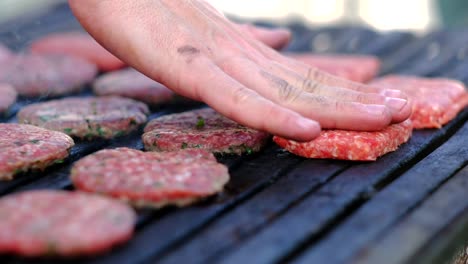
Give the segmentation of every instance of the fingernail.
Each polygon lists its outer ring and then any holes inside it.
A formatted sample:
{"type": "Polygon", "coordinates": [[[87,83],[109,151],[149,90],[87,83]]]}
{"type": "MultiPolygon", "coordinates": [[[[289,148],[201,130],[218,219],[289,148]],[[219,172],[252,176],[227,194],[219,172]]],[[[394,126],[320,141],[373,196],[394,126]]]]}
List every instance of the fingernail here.
{"type": "Polygon", "coordinates": [[[387,89],[383,91],[382,94],[383,95],[387,97],[400,98],[401,98],[403,94],[400,90],[392,89],[387,89]]]}
{"type": "Polygon", "coordinates": [[[385,106],[383,105],[378,105],[368,104],[370,105],[366,105],[365,108],[369,114],[376,115],[383,115],[387,110],[385,106]]]}
{"type": "Polygon", "coordinates": [[[407,100],[399,98],[395,98],[387,97],[385,100],[386,106],[387,106],[393,110],[399,111],[403,109],[403,107],[407,104],[407,100]]]}
{"type": "Polygon", "coordinates": [[[320,128],[320,126],[318,122],[309,119],[303,118],[298,118],[296,122],[298,127],[304,130],[307,130],[320,128]]]}

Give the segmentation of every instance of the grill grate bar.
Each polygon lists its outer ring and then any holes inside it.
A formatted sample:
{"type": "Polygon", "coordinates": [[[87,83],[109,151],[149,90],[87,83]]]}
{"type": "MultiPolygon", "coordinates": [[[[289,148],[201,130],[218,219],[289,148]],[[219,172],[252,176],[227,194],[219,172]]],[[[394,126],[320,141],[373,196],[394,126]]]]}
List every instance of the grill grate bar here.
{"type": "Polygon", "coordinates": [[[126,263],[139,263],[143,262],[149,258],[158,258],[184,241],[194,235],[205,227],[210,225],[213,221],[247,200],[270,184],[275,181],[278,176],[294,167],[300,162],[299,158],[292,156],[281,156],[274,158],[276,156],[277,148],[272,146],[263,154],[243,162],[243,166],[231,172],[231,179],[224,193],[204,203],[181,210],[176,210],[160,219],[148,223],[141,231],[137,233],[134,239],[120,250],[110,255],[102,257],[92,263],[115,263],[119,261],[126,263]],[[165,239],[154,240],[154,237],[160,237],[165,239]],[[273,163],[269,164],[267,161],[273,158],[273,163]],[[148,240],[153,242],[149,245],[146,245],[148,240]],[[142,247],[149,249],[147,250],[138,250],[142,247]],[[281,159],[281,163],[277,161],[281,159]]]}
{"type": "Polygon", "coordinates": [[[466,43],[468,42],[468,34],[460,34],[457,32],[449,32],[447,36],[442,36],[435,41],[427,45],[425,49],[425,55],[412,63],[409,63],[410,66],[402,70],[400,69],[395,72],[403,72],[404,74],[417,75],[436,76],[440,74],[440,72],[451,65],[455,65],[459,63],[458,55],[459,51],[466,47],[466,43]]]}
{"type": "Polygon", "coordinates": [[[402,72],[412,63],[416,61],[420,58],[424,58],[429,51],[428,50],[431,46],[440,46],[437,41],[441,39],[447,33],[441,32],[435,32],[427,35],[423,37],[416,38],[412,41],[402,46],[398,49],[393,52],[386,54],[386,56],[382,57],[383,63],[381,71],[381,75],[392,73],[397,71],[402,72]]]}
{"type": "Polygon", "coordinates": [[[364,202],[376,192],[379,185],[386,182],[390,182],[400,175],[403,171],[410,167],[429,153],[431,149],[441,143],[441,139],[445,138],[453,134],[468,117],[467,110],[454,121],[440,130],[415,132],[410,141],[401,147],[398,152],[391,153],[372,163],[358,163],[335,178],[330,182],[292,208],[289,212],[258,233],[253,237],[232,250],[222,261],[226,263],[240,263],[248,261],[255,263],[269,263],[278,261],[291,254],[296,255],[295,250],[303,245],[312,245],[330,223],[336,224],[336,220],[340,218],[348,208],[354,209],[356,201],[364,202]]]}
{"type": "Polygon", "coordinates": [[[364,205],[345,222],[338,227],[299,259],[298,263],[348,263],[351,257],[359,251],[365,249],[367,245],[371,245],[373,240],[381,233],[386,230],[406,214],[415,208],[429,195],[463,166],[468,157],[468,145],[460,146],[459,142],[468,135],[468,123],[447,142],[397,179],[387,188],[380,192],[371,200],[364,205]],[[342,238],[353,238],[352,244],[342,238]],[[445,160],[441,157],[451,157],[451,160],[445,160]],[[368,225],[369,221],[378,224],[368,225]],[[337,245],[341,250],[336,251],[337,245]]]}
{"type": "Polygon", "coordinates": [[[215,257],[220,255],[225,251],[238,244],[250,235],[254,234],[263,227],[286,212],[293,205],[312,192],[332,179],[341,172],[350,166],[350,162],[335,162],[315,160],[306,160],[301,163],[293,170],[289,172],[272,185],[249,200],[243,203],[241,207],[236,208],[217,220],[191,240],[184,243],[181,247],[176,249],[168,258],[157,260],[161,263],[179,263],[195,255],[200,255],[197,259],[192,261],[192,263],[211,263],[215,257]]]}
{"type": "Polygon", "coordinates": [[[363,45],[357,49],[356,53],[363,54],[373,55],[377,55],[382,57],[393,52],[396,49],[400,49],[404,45],[414,40],[416,38],[413,34],[406,32],[390,32],[388,33],[380,34],[380,36],[372,41],[367,43],[368,44],[363,43],[363,45]]]}
{"type": "MultiPolygon", "coordinates": [[[[449,238],[444,238],[443,233],[446,233],[445,227],[464,212],[468,212],[468,194],[466,190],[468,187],[468,167],[465,167],[437,190],[432,197],[426,200],[423,204],[408,215],[393,228],[389,230],[369,247],[356,256],[355,261],[361,263],[375,263],[378,258],[382,264],[390,260],[394,263],[398,262],[401,263],[441,263],[443,260],[438,261],[424,260],[420,257],[412,258],[414,252],[420,252],[427,243],[427,241],[435,241],[449,238]],[[397,258],[390,258],[390,256],[396,256],[397,258]],[[397,247],[391,245],[398,245],[397,247]]],[[[452,250],[464,244],[463,237],[461,237],[460,243],[453,245],[452,250]]],[[[441,250],[437,250],[431,249],[429,255],[439,254],[441,250]]],[[[450,256],[456,252],[451,252],[451,254],[447,254],[446,258],[450,256]]]]}

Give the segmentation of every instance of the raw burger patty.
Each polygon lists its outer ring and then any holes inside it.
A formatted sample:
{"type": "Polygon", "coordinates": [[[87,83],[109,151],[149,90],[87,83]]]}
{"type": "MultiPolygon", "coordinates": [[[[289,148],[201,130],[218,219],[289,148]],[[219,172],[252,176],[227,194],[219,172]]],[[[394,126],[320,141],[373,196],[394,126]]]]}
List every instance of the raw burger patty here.
{"type": "Polygon", "coordinates": [[[6,84],[1,84],[0,82],[0,113],[2,113],[9,109],[9,107],[15,103],[17,98],[17,93],[15,89],[10,85],[6,84]]]}
{"type": "Polygon", "coordinates": [[[98,138],[104,138],[106,139],[127,134],[146,122],[147,118],[148,109],[146,105],[128,98],[112,97],[88,97],[84,98],[68,98],[33,104],[23,108],[17,115],[19,123],[30,124],[46,128],[52,130],[60,131],[72,136],[89,139],[98,138]]]}
{"type": "Polygon", "coordinates": [[[95,41],[89,34],[82,32],[64,32],[58,33],[51,34],[39,39],[35,40],[30,47],[32,53],[49,53],[56,54],[58,53],[72,55],[83,58],[97,65],[100,70],[105,71],[110,71],[122,68],[125,64],[95,41]]]}
{"type": "Polygon", "coordinates": [[[107,195],[127,201],[136,206],[160,207],[171,204],[181,206],[221,191],[229,179],[228,169],[217,161],[212,154],[204,150],[193,149],[170,152],[147,152],[126,148],[118,148],[110,150],[102,150],[88,156],[76,162],[71,171],[71,179],[76,188],[88,192],[94,192],[107,195]]]}
{"type": "Polygon", "coordinates": [[[289,53],[288,55],[293,58],[311,66],[312,66],[336,76],[344,78],[349,80],[363,83],[368,81],[375,77],[379,71],[380,67],[380,60],[376,57],[365,55],[341,55],[337,54],[331,55],[319,55],[303,53],[289,53]]]}
{"type": "Polygon", "coordinates": [[[67,256],[92,255],[106,251],[130,239],[132,235],[136,216],[131,208],[123,203],[100,196],[77,192],[40,190],[19,193],[0,198],[0,253],[11,253],[28,257],[49,256],[67,256]]]}
{"type": "Polygon", "coordinates": [[[79,91],[83,85],[92,81],[97,73],[96,67],[87,61],[79,58],[63,55],[43,55],[21,54],[8,61],[8,63],[0,63],[0,82],[4,82],[13,85],[20,95],[29,97],[38,96],[56,96],[63,95],[79,91]]]}
{"type": "Polygon", "coordinates": [[[399,145],[407,141],[411,135],[412,131],[412,127],[410,119],[401,123],[391,125],[382,131],[372,132],[351,131],[341,130],[325,130],[314,140],[307,142],[298,142],[286,139],[276,136],[273,139],[278,145],[292,153],[304,157],[311,158],[353,160],[370,161],[375,160],[380,156],[397,149],[399,145]]]}
{"type": "Polygon", "coordinates": [[[10,180],[17,173],[31,169],[43,169],[50,165],[67,157],[71,148],[74,144],[73,140],[66,134],[29,125],[12,124],[2,123],[0,127],[0,180],[10,180]]]}
{"type": "Polygon", "coordinates": [[[189,148],[195,148],[204,149],[216,153],[231,153],[240,154],[246,152],[248,153],[260,150],[267,142],[270,136],[265,132],[252,129],[243,126],[219,114],[211,108],[204,109],[181,113],[168,115],[152,120],[145,128],[145,132],[142,137],[146,150],[157,151],[171,151],[189,148]]]}
{"type": "Polygon", "coordinates": [[[408,96],[413,105],[413,112],[411,119],[413,122],[413,127],[417,129],[426,128],[439,128],[454,118],[468,103],[468,93],[465,87],[461,82],[453,80],[438,78],[427,78],[408,76],[389,75],[372,81],[370,84],[374,86],[385,88],[398,89],[404,91],[408,96]]]}
{"type": "Polygon", "coordinates": [[[129,68],[108,73],[101,76],[96,79],[93,85],[93,90],[96,95],[115,95],[132,98],[149,104],[154,105],[170,101],[173,97],[173,92],[161,84],[151,79],[134,69],[129,68]]]}

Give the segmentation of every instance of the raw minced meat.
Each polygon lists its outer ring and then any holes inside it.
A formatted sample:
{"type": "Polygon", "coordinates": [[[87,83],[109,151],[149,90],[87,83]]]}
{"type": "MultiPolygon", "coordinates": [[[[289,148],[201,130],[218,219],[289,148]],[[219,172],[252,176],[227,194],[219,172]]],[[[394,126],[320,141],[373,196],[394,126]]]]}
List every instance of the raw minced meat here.
{"type": "Polygon", "coordinates": [[[323,130],[318,137],[311,141],[307,142],[299,142],[275,136],[273,139],[277,144],[290,152],[303,157],[310,158],[331,159],[354,160],[369,161],[376,160],[378,157],[395,150],[402,144],[408,140],[412,133],[412,125],[410,119],[401,123],[391,125],[381,131],[371,132],[336,130],[323,130]]]}
{"type": "Polygon", "coordinates": [[[167,115],[154,119],[147,124],[142,137],[145,149],[153,151],[171,151],[189,148],[205,149],[215,153],[233,153],[238,154],[255,152],[260,150],[268,141],[271,137],[268,133],[243,126],[221,115],[209,107],[204,109],[191,111],[178,114],[167,115]]]}
{"type": "Polygon", "coordinates": [[[149,110],[145,104],[128,98],[114,97],[73,97],[32,104],[25,107],[17,114],[19,123],[30,124],[46,128],[52,130],[60,131],[72,136],[85,139],[104,138],[106,139],[127,134],[146,122],[149,110]]]}
{"type": "Polygon", "coordinates": [[[204,150],[197,149],[183,150],[171,152],[147,152],[126,148],[118,148],[99,151],[84,158],[75,163],[71,172],[71,179],[77,189],[88,192],[95,192],[124,200],[138,207],[148,206],[153,207],[160,207],[171,204],[180,206],[188,204],[221,191],[229,179],[228,169],[218,162],[212,154],[204,150]]]}

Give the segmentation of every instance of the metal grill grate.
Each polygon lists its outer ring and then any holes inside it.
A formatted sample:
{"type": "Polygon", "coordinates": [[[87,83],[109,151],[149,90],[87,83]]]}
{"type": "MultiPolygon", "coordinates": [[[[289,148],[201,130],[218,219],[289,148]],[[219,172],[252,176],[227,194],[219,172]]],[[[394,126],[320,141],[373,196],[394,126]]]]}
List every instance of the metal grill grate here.
{"type": "MultiPolygon", "coordinates": [[[[184,209],[142,210],[139,215],[135,237],[128,243],[105,255],[93,258],[57,261],[71,263],[148,263],[152,262],[171,263],[266,263],[288,261],[303,263],[347,263],[351,262],[376,263],[428,262],[451,256],[450,245],[468,233],[468,171],[466,167],[468,158],[468,110],[464,110],[453,122],[439,130],[416,131],[411,139],[396,152],[388,154],[376,162],[368,163],[324,160],[306,160],[282,151],[272,144],[259,154],[243,157],[222,156],[218,159],[229,166],[232,179],[223,193],[204,202],[184,209]]],[[[408,73],[429,76],[444,76],[468,82],[468,30],[434,32],[420,38],[405,32],[377,33],[368,29],[353,27],[333,27],[309,29],[299,24],[292,24],[291,28],[296,32],[295,39],[289,47],[288,51],[305,51],[373,54],[384,60],[383,73],[408,73]]],[[[68,176],[72,162],[99,149],[123,146],[142,149],[141,130],[117,140],[86,142],[77,142],[68,161],[48,169],[42,173],[25,174],[10,182],[0,182],[0,195],[31,189],[72,189],[68,176]]],[[[51,13],[33,23],[24,23],[0,30],[0,41],[17,50],[24,48],[32,39],[50,32],[80,28],[66,6],[60,6],[51,13]]],[[[195,106],[166,105],[153,110],[151,118],[168,113],[184,111],[195,106]]],[[[1,256],[0,263],[50,263],[52,260],[28,260],[10,256],[1,256]]],[[[30,101],[21,99],[5,117],[0,118],[0,122],[15,122],[15,113],[30,101]]],[[[90,92],[83,92],[81,96],[88,96],[90,92]]]]}

